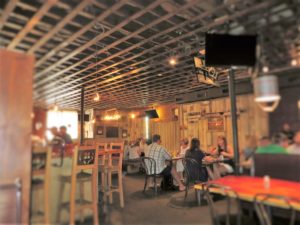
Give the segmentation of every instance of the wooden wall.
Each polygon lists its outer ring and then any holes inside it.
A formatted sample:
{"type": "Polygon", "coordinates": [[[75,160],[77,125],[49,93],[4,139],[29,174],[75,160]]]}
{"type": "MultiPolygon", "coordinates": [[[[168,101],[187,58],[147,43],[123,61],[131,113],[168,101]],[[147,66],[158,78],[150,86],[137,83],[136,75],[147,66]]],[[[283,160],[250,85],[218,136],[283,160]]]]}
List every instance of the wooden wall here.
{"type": "MultiPolygon", "coordinates": [[[[216,140],[218,135],[226,135],[229,144],[232,145],[232,135],[230,109],[230,99],[227,97],[204,102],[200,102],[182,105],[181,105],[179,110],[180,130],[180,138],[186,137],[190,139],[196,137],[200,139],[201,143],[201,147],[205,150],[211,146],[215,146],[216,140]],[[220,131],[212,131],[208,129],[208,117],[221,116],[224,120],[224,130],[220,131]],[[197,115],[197,113],[202,113],[202,115],[197,115]]],[[[258,138],[269,133],[268,124],[268,114],[262,111],[255,103],[253,99],[253,95],[249,94],[250,95],[243,95],[237,96],[238,122],[238,131],[239,145],[241,149],[245,146],[245,139],[247,135],[253,135],[258,138]]]]}
{"type": "Polygon", "coordinates": [[[47,129],[46,125],[47,121],[47,110],[42,108],[36,108],[35,106],[33,113],[32,131],[32,134],[38,136],[42,139],[46,138],[45,137],[46,129],[47,129]]]}
{"type": "MultiPolygon", "coordinates": [[[[30,186],[31,180],[31,141],[32,121],[31,117],[32,109],[32,82],[34,63],[34,57],[4,50],[0,50],[0,157],[0,180],[13,180],[18,177],[22,180],[22,224],[29,224],[29,218],[30,186]]],[[[16,208],[15,204],[11,204],[15,198],[15,194],[8,195],[4,195],[0,193],[1,204],[5,203],[6,199],[8,204],[4,211],[0,210],[0,223],[15,223],[16,208]]]]}

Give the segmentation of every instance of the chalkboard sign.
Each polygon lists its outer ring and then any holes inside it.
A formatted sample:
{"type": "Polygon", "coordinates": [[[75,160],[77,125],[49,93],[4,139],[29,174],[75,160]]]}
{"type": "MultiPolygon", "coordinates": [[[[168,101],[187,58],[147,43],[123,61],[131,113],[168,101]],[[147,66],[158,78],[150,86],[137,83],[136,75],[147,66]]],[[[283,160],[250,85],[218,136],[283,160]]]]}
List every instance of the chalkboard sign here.
{"type": "Polygon", "coordinates": [[[117,127],[106,127],[106,137],[109,138],[118,138],[119,136],[119,128],[117,127]]]}

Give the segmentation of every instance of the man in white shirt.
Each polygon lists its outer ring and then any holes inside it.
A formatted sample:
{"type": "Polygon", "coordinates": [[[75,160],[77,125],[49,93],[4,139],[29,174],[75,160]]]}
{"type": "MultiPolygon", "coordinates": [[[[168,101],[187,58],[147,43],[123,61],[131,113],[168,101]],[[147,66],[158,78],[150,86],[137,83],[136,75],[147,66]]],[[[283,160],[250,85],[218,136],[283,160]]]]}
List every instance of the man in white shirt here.
{"type": "Polygon", "coordinates": [[[295,134],[294,139],[294,144],[290,145],[287,149],[288,153],[291,154],[300,154],[300,131],[299,131],[295,134]]]}
{"type": "Polygon", "coordinates": [[[179,184],[179,190],[181,191],[185,190],[185,187],[179,177],[179,176],[174,167],[172,167],[170,163],[172,158],[171,156],[163,146],[161,146],[161,140],[160,135],[155,134],[152,139],[153,143],[149,146],[148,157],[149,157],[155,160],[156,164],[156,170],[155,172],[153,167],[151,173],[161,174],[165,176],[169,175],[171,172],[172,177],[176,180],[177,184],[179,184]],[[170,161],[167,165],[166,161],[170,161]]]}

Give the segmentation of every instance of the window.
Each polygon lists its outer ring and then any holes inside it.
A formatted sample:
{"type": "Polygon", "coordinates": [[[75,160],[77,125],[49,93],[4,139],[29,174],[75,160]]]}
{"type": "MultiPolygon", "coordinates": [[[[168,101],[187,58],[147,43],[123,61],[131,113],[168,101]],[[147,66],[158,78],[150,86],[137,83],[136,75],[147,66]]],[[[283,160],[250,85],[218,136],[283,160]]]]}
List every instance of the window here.
{"type": "MultiPolygon", "coordinates": [[[[59,128],[61,126],[66,126],[67,128],[67,133],[70,134],[72,139],[77,139],[78,137],[78,113],[75,111],[48,111],[47,114],[47,128],[55,127],[59,128]]],[[[46,135],[48,139],[52,139],[52,136],[50,132],[48,130],[46,135]]]]}

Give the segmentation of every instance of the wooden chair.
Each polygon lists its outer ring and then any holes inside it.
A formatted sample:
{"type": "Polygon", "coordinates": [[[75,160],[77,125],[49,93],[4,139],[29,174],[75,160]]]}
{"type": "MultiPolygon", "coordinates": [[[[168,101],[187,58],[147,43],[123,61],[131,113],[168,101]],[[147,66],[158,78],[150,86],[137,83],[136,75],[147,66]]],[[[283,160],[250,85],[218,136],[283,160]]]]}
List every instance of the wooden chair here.
{"type": "Polygon", "coordinates": [[[105,157],[108,159],[105,162],[104,166],[100,167],[99,169],[102,175],[104,183],[103,186],[100,191],[104,193],[104,198],[109,197],[109,201],[111,205],[113,202],[113,194],[114,192],[119,193],[120,201],[120,207],[124,208],[124,201],[122,172],[123,152],[123,144],[121,143],[111,143],[110,146],[110,150],[106,151],[105,157]],[[117,173],[118,179],[118,185],[116,186],[112,185],[112,176],[117,173]]]}
{"type": "Polygon", "coordinates": [[[43,191],[43,201],[44,205],[43,207],[43,211],[32,211],[32,215],[31,220],[36,222],[39,221],[39,222],[43,221],[43,223],[48,224],[50,223],[50,216],[49,207],[50,203],[49,198],[50,192],[49,194],[50,180],[51,158],[51,147],[34,146],[32,153],[32,196],[32,203],[35,202],[40,203],[39,195],[39,191],[43,191]],[[33,200],[34,197],[36,197],[34,202],[33,200]]]}
{"type": "Polygon", "coordinates": [[[83,217],[84,209],[92,209],[93,213],[94,224],[99,224],[98,217],[97,197],[98,177],[98,149],[94,146],[79,146],[74,152],[72,164],[72,172],[71,176],[61,176],[60,180],[62,184],[60,192],[60,199],[62,199],[64,190],[64,186],[67,182],[71,185],[70,198],[70,202],[62,203],[60,204],[58,214],[58,224],[60,221],[61,213],[62,209],[67,209],[70,213],[70,224],[75,224],[75,212],[79,211],[82,222],[84,219],[83,217]],[[92,198],[92,202],[84,199],[84,182],[91,182],[92,198]],[[79,183],[80,193],[79,199],[76,199],[76,184],[79,183]],[[84,170],[91,170],[91,173],[84,172],[84,170]]]}

